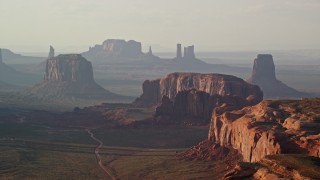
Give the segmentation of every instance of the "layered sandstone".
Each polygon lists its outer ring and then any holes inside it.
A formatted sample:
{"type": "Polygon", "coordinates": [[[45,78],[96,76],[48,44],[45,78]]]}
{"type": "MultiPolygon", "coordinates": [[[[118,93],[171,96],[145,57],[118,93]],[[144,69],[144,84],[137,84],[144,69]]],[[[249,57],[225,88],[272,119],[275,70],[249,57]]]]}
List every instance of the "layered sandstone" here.
{"type": "Polygon", "coordinates": [[[47,60],[46,69],[46,73],[44,79],[46,81],[63,81],[70,82],[89,83],[94,82],[93,77],[93,72],[91,62],[88,61],[80,55],[78,54],[70,54],[66,55],[59,55],[50,59],[47,60]]]}
{"type": "Polygon", "coordinates": [[[243,161],[248,162],[256,162],[268,155],[298,153],[307,154],[313,156],[320,157],[320,122],[319,120],[320,114],[319,110],[320,106],[320,99],[305,99],[300,101],[264,101],[254,106],[244,108],[240,110],[234,110],[236,107],[226,105],[217,108],[216,107],[212,116],[208,139],[211,141],[226,147],[231,147],[238,150],[243,157],[243,161]]]}
{"type": "Polygon", "coordinates": [[[156,109],[155,117],[156,117],[158,121],[162,121],[166,120],[172,123],[180,123],[203,124],[208,124],[211,116],[212,110],[218,102],[216,96],[210,96],[207,92],[200,91],[193,89],[183,91],[178,92],[178,93],[172,102],[167,96],[163,96],[161,104],[156,109]]]}
{"type": "Polygon", "coordinates": [[[254,60],[254,64],[252,73],[251,77],[247,80],[250,83],[258,85],[262,90],[264,94],[264,98],[270,99],[279,98],[299,98],[309,96],[305,93],[302,93],[290,87],[289,87],[280,81],[276,79],[275,67],[272,55],[268,54],[259,54],[257,58],[254,60]]]}
{"type": "Polygon", "coordinates": [[[133,103],[140,106],[150,106],[155,105],[157,106],[155,115],[157,121],[162,121],[164,120],[179,123],[183,122],[186,123],[197,123],[204,124],[209,122],[213,108],[224,103],[232,104],[240,108],[246,106],[256,104],[262,100],[262,93],[258,87],[247,83],[241,79],[233,76],[217,74],[182,73],[172,73],[161,79],[150,81],[148,80],[143,83],[143,94],[133,103]]]}
{"type": "Polygon", "coordinates": [[[243,80],[234,76],[229,75],[215,74],[186,73],[172,73],[163,78],[152,81],[148,80],[143,83],[143,94],[137,99],[136,99],[135,103],[141,105],[155,105],[160,104],[163,96],[167,96],[173,102],[178,93],[182,91],[187,91],[193,89],[207,93],[211,96],[215,95],[222,96],[230,95],[231,96],[236,96],[245,100],[247,100],[249,104],[254,104],[260,102],[262,94],[259,87],[247,83],[243,80]]]}
{"type": "Polygon", "coordinates": [[[108,99],[112,100],[117,99],[121,100],[127,98],[122,96],[112,93],[106,90],[97,84],[94,80],[93,76],[93,72],[91,63],[84,58],[78,54],[67,54],[65,55],[59,55],[55,57],[48,59],[46,65],[46,69],[44,79],[42,83],[36,85],[31,89],[31,93],[40,96],[48,98],[59,99],[69,98],[92,99],[108,99]]]}

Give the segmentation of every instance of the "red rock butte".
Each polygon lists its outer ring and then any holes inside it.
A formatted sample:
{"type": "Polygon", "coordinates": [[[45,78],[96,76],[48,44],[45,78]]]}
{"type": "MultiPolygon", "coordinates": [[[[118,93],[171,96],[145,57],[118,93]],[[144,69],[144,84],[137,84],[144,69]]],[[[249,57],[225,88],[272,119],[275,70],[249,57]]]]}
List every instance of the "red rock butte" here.
{"type": "Polygon", "coordinates": [[[228,75],[216,74],[184,73],[172,73],[163,78],[151,81],[148,80],[143,83],[143,94],[135,100],[134,104],[141,106],[158,106],[156,110],[156,116],[169,116],[169,118],[178,119],[186,119],[190,118],[190,121],[202,122],[203,123],[209,122],[213,108],[224,103],[233,104],[240,107],[257,104],[262,100],[263,95],[258,86],[252,85],[237,77],[228,75]]]}
{"type": "Polygon", "coordinates": [[[63,55],[59,55],[55,57],[49,58],[46,63],[46,70],[43,82],[40,83],[32,87],[30,91],[31,94],[39,95],[44,97],[56,99],[72,98],[87,99],[108,99],[112,100],[117,99],[121,100],[123,99],[127,99],[128,97],[118,95],[110,92],[106,90],[99,85],[94,81],[93,72],[91,62],[88,61],[79,54],[67,54],[63,55]]]}

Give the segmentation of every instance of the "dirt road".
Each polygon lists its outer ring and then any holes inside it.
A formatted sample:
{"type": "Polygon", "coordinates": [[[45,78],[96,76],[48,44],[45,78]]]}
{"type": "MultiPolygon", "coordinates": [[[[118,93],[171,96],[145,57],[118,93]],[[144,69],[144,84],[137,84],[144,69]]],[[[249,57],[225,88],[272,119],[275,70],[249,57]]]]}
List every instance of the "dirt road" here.
{"type": "Polygon", "coordinates": [[[108,168],[103,165],[99,152],[100,152],[100,148],[103,146],[103,142],[95,137],[93,133],[92,134],[91,130],[87,129],[86,130],[90,136],[93,140],[99,143],[97,147],[96,147],[94,151],[95,153],[96,159],[99,166],[108,176],[109,177],[113,180],[116,180],[116,176],[115,178],[112,173],[108,168]]]}

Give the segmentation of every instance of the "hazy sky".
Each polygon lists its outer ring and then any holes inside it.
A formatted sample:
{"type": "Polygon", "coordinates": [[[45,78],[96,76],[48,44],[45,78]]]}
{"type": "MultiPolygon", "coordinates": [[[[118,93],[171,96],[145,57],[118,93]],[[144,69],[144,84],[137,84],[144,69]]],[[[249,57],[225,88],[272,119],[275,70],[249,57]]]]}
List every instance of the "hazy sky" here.
{"type": "Polygon", "coordinates": [[[0,0],[0,18],[1,22],[0,39],[0,47],[7,48],[20,52],[32,51],[36,52],[48,51],[50,43],[59,51],[68,51],[81,52],[96,44],[100,44],[106,39],[113,39],[118,38],[127,40],[133,39],[141,42],[145,45],[156,44],[160,46],[154,46],[154,51],[162,51],[161,47],[174,49],[177,42],[181,42],[185,46],[195,44],[197,51],[254,50],[295,49],[320,48],[320,0],[156,0],[33,0],[0,0]]]}

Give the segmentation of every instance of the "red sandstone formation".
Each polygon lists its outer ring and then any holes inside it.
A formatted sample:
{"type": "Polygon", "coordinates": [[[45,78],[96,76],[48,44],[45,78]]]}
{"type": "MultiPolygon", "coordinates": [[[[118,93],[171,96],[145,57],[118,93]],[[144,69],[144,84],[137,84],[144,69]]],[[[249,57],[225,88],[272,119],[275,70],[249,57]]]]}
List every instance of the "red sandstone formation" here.
{"type": "Polygon", "coordinates": [[[267,155],[299,153],[313,156],[320,157],[320,123],[319,119],[320,99],[306,99],[299,101],[264,101],[252,107],[246,107],[241,110],[233,110],[237,107],[222,106],[215,109],[212,118],[208,139],[223,146],[230,146],[238,150],[243,157],[243,161],[248,162],[255,162],[259,161],[267,155]]]}
{"type": "Polygon", "coordinates": [[[172,102],[178,93],[182,91],[187,91],[193,89],[207,93],[211,96],[215,95],[224,96],[228,95],[240,97],[252,104],[258,103],[262,98],[262,94],[260,90],[257,86],[251,85],[247,83],[241,79],[231,75],[213,74],[187,73],[172,73],[163,78],[152,81],[148,80],[143,83],[143,93],[140,98],[136,99],[134,103],[138,105],[147,105],[147,106],[160,104],[163,96],[167,96],[172,102]]]}
{"type": "Polygon", "coordinates": [[[29,93],[47,98],[54,99],[63,99],[68,98],[75,99],[97,99],[122,100],[128,98],[123,96],[117,95],[106,90],[97,84],[94,80],[93,76],[93,72],[91,62],[88,61],[80,55],[76,54],[69,54],[65,55],[59,55],[55,57],[48,59],[46,66],[46,71],[43,82],[32,87],[29,93]]]}
{"type": "Polygon", "coordinates": [[[232,104],[240,108],[250,105],[256,104],[262,100],[262,93],[258,87],[247,83],[241,79],[233,76],[217,74],[182,73],[173,73],[168,75],[164,78],[152,81],[147,80],[143,84],[143,94],[133,103],[140,106],[147,106],[158,105],[155,116],[157,121],[161,121],[181,123],[181,122],[190,123],[205,124],[209,122],[213,108],[224,103],[232,104]]]}

